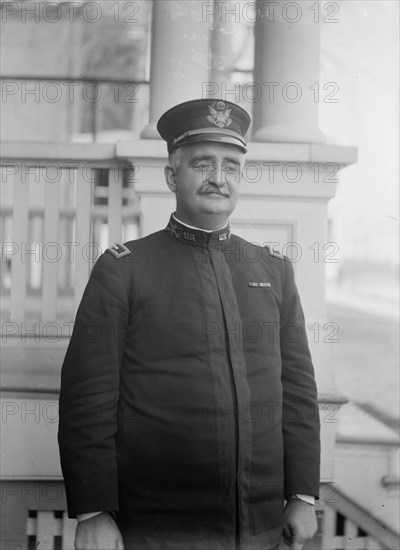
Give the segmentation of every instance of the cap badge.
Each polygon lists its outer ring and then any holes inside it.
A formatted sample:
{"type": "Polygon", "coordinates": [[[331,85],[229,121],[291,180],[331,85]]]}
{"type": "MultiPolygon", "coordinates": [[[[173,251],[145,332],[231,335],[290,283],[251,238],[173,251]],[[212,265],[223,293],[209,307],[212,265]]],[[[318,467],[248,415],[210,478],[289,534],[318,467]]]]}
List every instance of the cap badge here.
{"type": "Polygon", "coordinates": [[[225,109],[226,105],[223,101],[217,101],[208,106],[209,108],[210,114],[207,118],[209,122],[213,123],[216,127],[222,128],[230,126],[232,122],[232,120],[230,116],[232,109],[225,109]]]}

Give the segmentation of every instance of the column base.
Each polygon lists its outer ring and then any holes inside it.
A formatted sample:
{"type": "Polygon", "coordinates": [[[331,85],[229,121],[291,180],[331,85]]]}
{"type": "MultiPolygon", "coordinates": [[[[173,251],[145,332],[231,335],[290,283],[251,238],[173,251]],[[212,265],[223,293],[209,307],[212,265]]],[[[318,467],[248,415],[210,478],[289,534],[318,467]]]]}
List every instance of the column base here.
{"type": "Polygon", "coordinates": [[[257,130],[253,135],[252,140],[256,142],[267,142],[284,143],[288,142],[293,143],[326,143],[327,141],[323,133],[317,128],[313,127],[285,124],[278,124],[274,125],[265,126],[257,130]]]}

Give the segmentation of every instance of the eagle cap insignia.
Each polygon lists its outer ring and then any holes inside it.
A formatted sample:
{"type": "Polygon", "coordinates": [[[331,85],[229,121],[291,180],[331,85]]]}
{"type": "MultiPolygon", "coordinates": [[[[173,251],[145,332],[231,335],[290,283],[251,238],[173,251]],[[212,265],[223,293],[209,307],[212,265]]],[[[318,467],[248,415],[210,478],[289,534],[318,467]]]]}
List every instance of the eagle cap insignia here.
{"type": "Polygon", "coordinates": [[[230,115],[233,109],[226,109],[225,111],[226,106],[223,101],[217,101],[208,106],[209,107],[210,115],[207,116],[208,121],[220,128],[229,127],[232,122],[230,115]]]}

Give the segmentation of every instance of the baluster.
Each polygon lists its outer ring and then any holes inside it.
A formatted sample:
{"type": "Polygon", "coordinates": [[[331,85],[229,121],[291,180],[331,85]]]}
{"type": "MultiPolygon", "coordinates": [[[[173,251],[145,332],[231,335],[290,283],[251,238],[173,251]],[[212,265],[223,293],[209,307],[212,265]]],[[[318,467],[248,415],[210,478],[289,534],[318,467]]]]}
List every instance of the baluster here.
{"type": "Polygon", "coordinates": [[[364,541],[358,537],[358,527],[350,519],[346,518],[345,523],[344,547],[345,550],[363,550],[365,547],[363,543],[364,541]],[[360,542],[362,545],[361,547],[360,542]]]}
{"type": "Polygon", "coordinates": [[[37,531],[36,536],[37,538],[38,548],[42,548],[50,550],[54,550],[54,536],[61,536],[61,520],[54,517],[54,511],[38,511],[37,516],[37,531]]]}
{"type": "Polygon", "coordinates": [[[75,529],[77,524],[76,520],[68,518],[67,512],[64,512],[63,516],[62,525],[62,550],[74,550],[75,529]]]}
{"type": "Polygon", "coordinates": [[[88,255],[88,246],[91,240],[91,212],[93,188],[94,169],[80,165],[77,170],[76,193],[76,236],[75,240],[78,244],[76,248],[75,265],[75,278],[74,311],[75,313],[81,300],[85,286],[88,280],[90,269],[90,263],[88,255]],[[90,177],[87,176],[90,172],[90,177]]]}
{"type": "Polygon", "coordinates": [[[22,173],[22,164],[20,164],[15,175],[14,186],[13,218],[12,235],[12,240],[17,249],[11,260],[11,321],[16,322],[25,320],[26,302],[27,263],[22,256],[22,244],[27,248],[29,213],[29,184],[26,179],[23,182],[22,173]]]}
{"type": "Polygon", "coordinates": [[[59,204],[60,188],[60,181],[53,182],[47,181],[45,188],[45,208],[44,231],[44,250],[48,250],[49,258],[44,254],[42,259],[43,263],[42,305],[42,322],[55,321],[57,317],[57,299],[59,262],[63,254],[63,250],[60,246],[59,239],[59,222],[60,208],[59,204]],[[55,243],[54,246],[45,246],[49,243],[55,243]]]}
{"type": "Polygon", "coordinates": [[[108,216],[109,238],[110,245],[117,241],[121,241],[122,231],[122,200],[123,178],[123,167],[117,164],[110,168],[108,176],[108,216]]]}

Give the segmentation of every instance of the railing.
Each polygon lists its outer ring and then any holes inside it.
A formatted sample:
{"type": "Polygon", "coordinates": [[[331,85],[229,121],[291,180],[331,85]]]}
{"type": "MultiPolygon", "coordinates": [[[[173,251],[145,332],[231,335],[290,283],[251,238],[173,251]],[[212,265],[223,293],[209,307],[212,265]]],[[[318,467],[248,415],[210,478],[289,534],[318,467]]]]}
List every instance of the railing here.
{"type": "MultiPolygon", "coordinates": [[[[50,480],[36,481],[4,481],[0,487],[5,498],[3,503],[8,513],[13,512],[15,517],[22,518],[16,526],[4,525],[2,538],[3,548],[22,548],[33,549],[38,547],[53,550],[72,550],[76,520],[67,519],[65,491],[62,481],[50,480]]],[[[322,486],[321,495],[326,491],[327,498],[320,501],[317,505],[318,531],[314,538],[305,544],[304,550],[398,550],[400,541],[399,537],[375,518],[330,486],[326,487],[322,486]]]]}
{"type": "Polygon", "coordinates": [[[318,531],[314,539],[305,545],[305,550],[397,550],[400,546],[400,540],[399,533],[395,533],[392,529],[349,498],[333,484],[321,484],[321,499],[317,504],[318,531]]]}
{"type": "Polygon", "coordinates": [[[1,266],[2,294],[1,318],[5,321],[17,322],[38,320],[45,322],[60,320],[72,320],[93,264],[99,255],[113,242],[137,237],[139,212],[133,185],[134,174],[128,163],[115,160],[115,145],[102,144],[90,145],[58,144],[51,147],[47,144],[31,143],[10,151],[3,145],[1,167],[2,200],[1,205],[1,219],[3,234],[1,266]]]}

